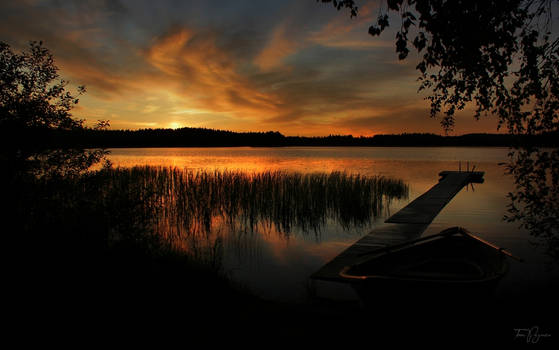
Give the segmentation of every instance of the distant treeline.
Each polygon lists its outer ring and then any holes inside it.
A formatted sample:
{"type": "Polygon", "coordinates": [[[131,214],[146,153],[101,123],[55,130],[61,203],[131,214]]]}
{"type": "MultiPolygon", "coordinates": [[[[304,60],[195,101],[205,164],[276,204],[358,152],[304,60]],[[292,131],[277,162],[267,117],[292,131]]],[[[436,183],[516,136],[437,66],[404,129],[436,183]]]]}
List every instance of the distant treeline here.
{"type": "MultiPolygon", "coordinates": [[[[100,147],[107,148],[130,147],[230,147],[243,146],[266,147],[301,146],[474,146],[505,147],[523,144],[530,144],[536,146],[559,147],[559,133],[550,133],[539,135],[479,134],[469,134],[458,136],[447,136],[425,133],[412,133],[377,135],[370,137],[354,137],[350,135],[333,135],[321,137],[286,136],[278,132],[237,132],[200,128],[181,128],[177,129],[106,130],[95,130],[91,129],[72,131],[43,131],[37,130],[31,134],[27,131],[25,135],[26,143],[41,147],[78,147],[95,148],[100,147]]],[[[23,141],[17,134],[12,133],[8,138],[17,138],[19,144],[23,141]]]]}

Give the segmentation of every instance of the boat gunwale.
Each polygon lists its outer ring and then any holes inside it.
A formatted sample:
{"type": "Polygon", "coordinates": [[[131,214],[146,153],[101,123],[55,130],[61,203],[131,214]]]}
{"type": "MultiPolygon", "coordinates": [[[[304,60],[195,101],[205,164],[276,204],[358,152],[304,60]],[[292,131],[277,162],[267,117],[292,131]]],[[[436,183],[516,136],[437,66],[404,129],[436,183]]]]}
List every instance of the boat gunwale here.
{"type": "MultiPolygon", "coordinates": [[[[339,276],[353,282],[379,281],[383,280],[388,281],[399,281],[409,283],[423,283],[433,285],[468,285],[488,283],[500,279],[505,275],[509,268],[509,263],[505,260],[500,269],[484,278],[468,279],[439,279],[410,277],[394,276],[378,274],[366,275],[355,275],[349,274],[349,270],[356,266],[366,262],[365,260],[359,263],[346,266],[339,272],[339,276]]],[[[363,255],[368,255],[375,254],[366,261],[398,252],[410,247],[415,246],[419,243],[426,244],[429,240],[442,239],[455,235],[460,234],[465,237],[472,239],[490,248],[497,250],[501,257],[509,256],[518,259],[514,256],[503,249],[496,246],[472,234],[464,228],[456,226],[444,230],[436,234],[419,238],[415,240],[392,246],[385,247],[363,255]]]]}

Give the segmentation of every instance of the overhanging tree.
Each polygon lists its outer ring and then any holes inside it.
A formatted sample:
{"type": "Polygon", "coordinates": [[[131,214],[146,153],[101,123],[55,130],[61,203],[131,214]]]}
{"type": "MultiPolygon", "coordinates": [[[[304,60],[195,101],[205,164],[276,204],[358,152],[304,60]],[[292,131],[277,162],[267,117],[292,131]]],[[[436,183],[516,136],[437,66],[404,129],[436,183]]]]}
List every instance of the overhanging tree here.
{"type": "MultiPolygon", "coordinates": [[[[91,150],[71,148],[64,149],[53,147],[50,138],[54,137],[53,130],[63,130],[68,131],[84,129],[84,120],[74,119],[70,111],[79,103],[79,96],[85,92],[85,87],[79,86],[76,94],[66,90],[68,82],[64,80],[59,80],[58,68],[55,64],[53,56],[47,48],[43,47],[42,42],[30,42],[28,49],[20,53],[14,52],[7,43],[0,42],[0,136],[1,140],[0,158],[5,170],[3,175],[11,178],[28,175],[44,177],[77,175],[86,171],[94,164],[102,160],[107,152],[101,149],[91,150]]],[[[107,122],[101,121],[97,127],[105,127],[107,122]]]]}
{"type": "MultiPolygon", "coordinates": [[[[418,71],[419,89],[428,91],[431,117],[439,118],[446,133],[454,128],[456,112],[471,104],[475,106],[475,119],[485,115],[497,117],[499,128],[504,126],[511,134],[524,134],[559,133],[559,40],[552,30],[554,0],[382,0],[377,20],[368,28],[371,36],[379,36],[396,20],[395,48],[399,59],[406,59],[413,50],[419,55],[418,71]]],[[[514,176],[517,191],[509,194],[511,201],[507,220],[518,221],[536,236],[544,239],[551,255],[559,258],[559,150],[518,145],[511,150],[507,171],[514,176]]],[[[332,3],[338,10],[348,8],[352,17],[358,15],[358,6],[355,0],[316,0],[326,3],[332,3]]]]}

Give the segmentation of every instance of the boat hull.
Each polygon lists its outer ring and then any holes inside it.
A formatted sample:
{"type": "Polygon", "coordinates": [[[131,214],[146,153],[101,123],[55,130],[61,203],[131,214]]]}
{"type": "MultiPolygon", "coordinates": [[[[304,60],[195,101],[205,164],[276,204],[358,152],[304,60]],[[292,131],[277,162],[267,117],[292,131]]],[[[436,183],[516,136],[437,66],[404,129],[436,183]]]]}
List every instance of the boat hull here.
{"type": "Polygon", "coordinates": [[[342,270],[339,275],[349,281],[365,304],[376,304],[388,299],[404,300],[411,295],[423,298],[441,299],[462,297],[477,298],[486,298],[493,295],[500,279],[507,273],[509,266],[504,254],[491,245],[461,228],[452,228],[435,235],[401,245],[386,248],[342,270]]]}

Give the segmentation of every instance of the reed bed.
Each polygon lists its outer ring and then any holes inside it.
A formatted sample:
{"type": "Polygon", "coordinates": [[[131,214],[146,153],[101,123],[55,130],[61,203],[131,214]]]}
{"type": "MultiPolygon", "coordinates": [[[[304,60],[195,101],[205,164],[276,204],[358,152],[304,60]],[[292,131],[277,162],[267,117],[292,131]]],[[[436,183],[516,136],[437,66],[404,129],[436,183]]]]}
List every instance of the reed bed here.
{"type": "Polygon", "coordinates": [[[379,176],[370,177],[341,172],[304,174],[279,171],[252,173],[237,171],[196,171],[166,167],[134,167],[104,170],[99,176],[108,178],[106,193],[134,193],[135,198],[126,199],[142,201],[145,211],[157,210],[158,215],[154,218],[158,225],[179,235],[198,232],[210,232],[216,221],[240,226],[246,230],[254,230],[257,225],[264,223],[283,233],[289,233],[295,229],[305,232],[318,232],[330,218],[346,228],[365,225],[383,212],[390,200],[408,197],[408,187],[402,181],[379,176]],[[129,186],[134,186],[134,191],[129,190],[129,186]]]}
{"type": "Polygon", "coordinates": [[[253,173],[238,171],[210,171],[144,166],[128,168],[106,168],[83,176],[34,183],[18,196],[21,217],[16,220],[27,226],[23,231],[44,233],[48,231],[67,242],[74,241],[84,247],[140,247],[165,254],[170,251],[187,252],[206,265],[219,266],[223,248],[222,236],[209,233],[225,230],[235,233],[265,230],[285,235],[295,232],[319,234],[326,225],[334,224],[348,230],[368,225],[387,208],[391,200],[408,197],[408,186],[402,181],[379,176],[365,176],[340,172],[307,174],[281,171],[269,171],[253,173]]]}

